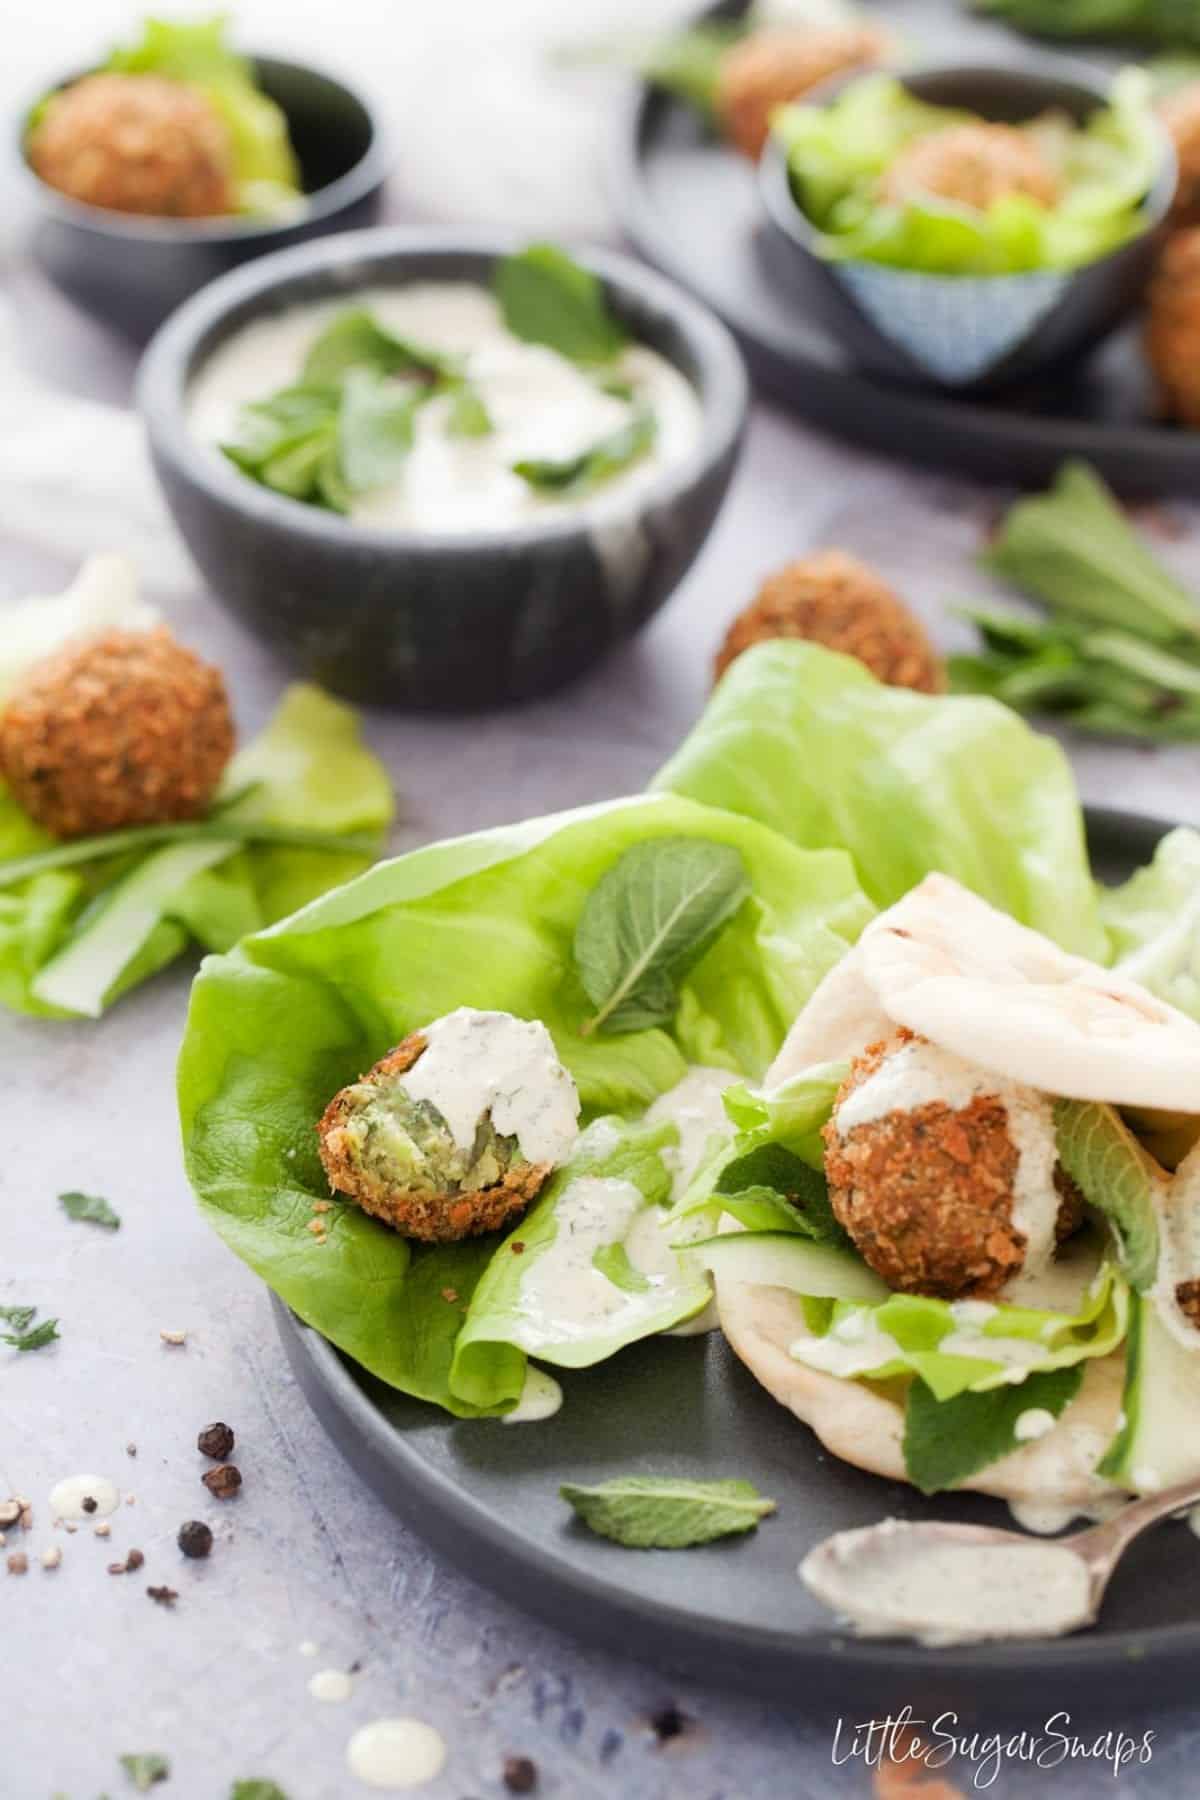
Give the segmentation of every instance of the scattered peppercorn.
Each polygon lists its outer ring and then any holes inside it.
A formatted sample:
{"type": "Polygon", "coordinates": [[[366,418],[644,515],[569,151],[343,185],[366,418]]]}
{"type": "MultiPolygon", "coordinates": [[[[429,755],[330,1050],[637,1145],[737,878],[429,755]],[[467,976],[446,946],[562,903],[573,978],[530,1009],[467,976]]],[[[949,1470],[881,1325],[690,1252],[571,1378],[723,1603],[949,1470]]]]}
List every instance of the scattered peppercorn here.
{"type": "Polygon", "coordinates": [[[7,1570],[10,1575],[24,1575],[28,1569],[28,1556],[22,1552],[9,1553],[6,1562],[7,1570]]]}
{"type": "Polygon", "coordinates": [[[197,1444],[198,1450],[204,1455],[217,1462],[225,1462],[232,1453],[235,1442],[235,1433],[226,1423],[218,1421],[207,1426],[198,1434],[197,1444]]]}
{"type": "Polygon", "coordinates": [[[177,1537],[178,1547],[185,1556],[195,1559],[200,1559],[208,1556],[213,1546],[213,1533],[206,1523],[196,1520],[186,1521],[180,1528],[177,1537]]]}
{"type": "Polygon", "coordinates": [[[503,1769],[503,1782],[509,1792],[519,1794],[533,1793],[537,1785],[538,1775],[536,1764],[527,1756],[511,1755],[505,1758],[503,1769]]]}
{"type": "Polygon", "coordinates": [[[206,1472],[201,1478],[203,1483],[213,1496],[223,1500],[235,1496],[242,1484],[242,1475],[234,1464],[224,1463],[206,1472]]]}
{"type": "Polygon", "coordinates": [[[91,1494],[83,1497],[81,1504],[83,1512],[90,1515],[96,1512],[98,1504],[95,1498],[91,1494]]]}
{"type": "Polygon", "coordinates": [[[157,1603],[170,1608],[178,1598],[178,1592],[165,1585],[147,1585],[146,1593],[157,1603]]]}
{"type": "Polygon", "coordinates": [[[135,1458],[137,1454],[137,1447],[135,1443],[129,1441],[125,1448],[128,1457],[135,1458]]]}
{"type": "Polygon", "coordinates": [[[134,1571],[143,1566],[145,1560],[143,1552],[136,1548],[132,1548],[127,1552],[126,1563],[127,1570],[134,1571]]]}
{"type": "Polygon", "coordinates": [[[661,1745],[688,1733],[694,1727],[694,1720],[673,1703],[666,1705],[650,1716],[649,1724],[655,1737],[661,1745]]]}

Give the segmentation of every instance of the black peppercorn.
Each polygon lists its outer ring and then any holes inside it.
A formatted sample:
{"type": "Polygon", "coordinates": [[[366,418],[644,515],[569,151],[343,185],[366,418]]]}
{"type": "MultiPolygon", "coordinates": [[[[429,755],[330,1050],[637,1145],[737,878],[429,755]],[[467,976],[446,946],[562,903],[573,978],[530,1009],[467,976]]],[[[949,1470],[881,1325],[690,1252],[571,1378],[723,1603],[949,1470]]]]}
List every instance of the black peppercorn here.
{"type": "Polygon", "coordinates": [[[213,1496],[223,1500],[233,1497],[240,1488],[243,1480],[237,1466],[230,1464],[221,1464],[205,1473],[201,1478],[203,1483],[213,1496]]]}
{"type": "Polygon", "coordinates": [[[503,1782],[508,1791],[515,1794],[528,1794],[533,1792],[537,1786],[538,1776],[536,1764],[528,1756],[512,1755],[506,1758],[503,1767],[503,1782]]]}
{"type": "Polygon", "coordinates": [[[217,1462],[225,1462],[233,1451],[235,1440],[235,1433],[228,1424],[218,1421],[207,1426],[198,1434],[197,1447],[201,1453],[217,1462]]]}
{"type": "Polygon", "coordinates": [[[207,1557],[213,1545],[213,1534],[209,1526],[202,1521],[192,1520],[186,1522],[180,1527],[177,1537],[178,1547],[185,1556],[197,1559],[207,1557]]]}
{"type": "Polygon", "coordinates": [[[96,1512],[98,1504],[95,1498],[91,1495],[87,1495],[82,1498],[81,1505],[83,1512],[90,1515],[96,1512]]]}
{"type": "Polygon", "coordinates": [[[127,1552],[125,1566],[127,1571],[132,1572],[142,1567],[145,1560],[144,1555],[138,1548],[132,1548],[127,1552]]]}

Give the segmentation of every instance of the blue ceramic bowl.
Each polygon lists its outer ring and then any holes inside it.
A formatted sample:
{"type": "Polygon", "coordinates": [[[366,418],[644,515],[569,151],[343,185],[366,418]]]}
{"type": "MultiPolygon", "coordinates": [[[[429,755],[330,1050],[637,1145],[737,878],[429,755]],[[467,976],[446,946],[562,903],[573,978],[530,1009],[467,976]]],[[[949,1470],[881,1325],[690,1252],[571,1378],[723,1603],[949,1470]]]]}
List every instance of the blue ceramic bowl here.
{"type": "Polygon", "coordinates": [[[568,682],[641,627],[670,596],[706,540],[732,476],[746,414],[747,382],[740,354],[724,326],[671,282],[623,257],[605,252],[579,256],[601,278],[608,304],[634,335],[677,365],[698,392],[702,413],[701,438],[691,455],[627,497],[615,491],[587,511],[467,536],[371,529],[265,489],[192,437],[185,415],[189,380],[219,343],[251,321],[302,303],[415,280],[488,281],[495,260],[518,246],[492,237],[393,229],[340,236],[267,258],[214,283],[171,317],[145,353],[137,387],[153,462],[175,520],[212,592],[293,667],[356,701],[442,709],[473,709],[530,698],[568,682]]]}
{"type": "Polygon", "coordinates": [[[378,216],[390,160],[382,129],[367,102],[338,79],[300,64],[266,57],[252,59],[258,84],[284,111],[301,170],[306,199],[302,215],[274,223],[249,217],[173,220],[126,214],[77,202],[44,183],[28,165],[23,142],[27,109],[22,114],[17,143],[18,162],[36,206],[31,248],[42,270],[76,304],[137,343],[144,343],[168,314],[208,282],[257,256],[335,231],[371,224],[378,216]]]}
{"type": "MultiPolygon", "coordinates": [[[[777,139],[770,140],[760,166],[761,193],[769,219],[788,251],[798,294],[817,311],[856,364],[890,379],[961,391],[984,391],[1036,375],[1090,350],[1136,308],[1152,271],[1177,181],[1177,164],[1169,136],[1163,129],[1160,171],[1144,203],[1139,233],[1103,257],[1076,269],[984,276],[929,274],[857,260],[831,261],[820,254],[821,233],[805,213],[792,188],[785,146],[777,139]]],[[[1055,109],[1082,123],[1109,99],[1103,82],[1022,67],[939,67],[898,77],[909,91],[926,102],[964,108],[990,121],[1015,124],[1055,109]]],[[[847,85],[844,79],[822,90],[820,99],[847,85]]]]}

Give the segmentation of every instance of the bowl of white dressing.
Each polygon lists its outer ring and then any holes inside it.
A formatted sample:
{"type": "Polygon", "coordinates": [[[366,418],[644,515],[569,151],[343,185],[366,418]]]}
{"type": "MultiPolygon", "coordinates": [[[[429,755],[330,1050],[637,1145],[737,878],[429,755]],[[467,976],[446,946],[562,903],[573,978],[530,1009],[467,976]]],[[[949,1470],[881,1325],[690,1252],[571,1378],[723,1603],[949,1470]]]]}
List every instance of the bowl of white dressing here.
{"type": "Polygon", "coordinates": [[[541,341],[537,281],[504,289],[502,272],[524,247],[492,236],[393,229],[343,235],[269,257],[205,287],[167,322],[148,348],[139,376],[139,400],[155,468],[175,520],[212,592],[294,668],[358,702],[472,710],[532,698],[569,682],[641,627],[670,596],[706,540],[733,474],[746,412],[747,383],[740,355],[725,327],[668,280],[617,254],[570,250],[583,288],[579,326],[585,337],[597,306],[614,329],[595,354],[578,354],[553,307],[541,341]]]}

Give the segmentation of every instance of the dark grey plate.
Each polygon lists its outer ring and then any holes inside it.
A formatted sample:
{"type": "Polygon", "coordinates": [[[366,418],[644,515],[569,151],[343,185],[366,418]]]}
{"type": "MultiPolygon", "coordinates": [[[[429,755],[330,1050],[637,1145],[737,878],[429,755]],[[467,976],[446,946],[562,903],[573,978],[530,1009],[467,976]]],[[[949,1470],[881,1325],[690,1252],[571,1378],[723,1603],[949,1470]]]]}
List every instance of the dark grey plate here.
{"type": "MultiPolygon", "coordinates": [[[[1200,492],[1200,435],[1155,422],[1156,400],[1135,327],[1127,328],[1066,375],[1014,387],[987,401],[904,385],[859,371],[821,321],[820,297],[805,288],[804,274],[768,222],[751,163],[715,141],[690,108],[659,93],[642,89],[629,108],[618,146],[619,202],[626,231],[643,256],[705,300],[737,335],[757,381],[814,424],[874,450],[999,481],[1044,484],[1068,456],[1084,456],[1126,493],[1200,492]]],[[[971,21],[949,0],[924,0],[922,7],[877,5],[880,21],[895,20],[923,59],[1004,56],[1011,62],[1025,55],[1053,68],[1057,54],[971,21]]],[[[729,17],[744,11],[744,0],[731,0],[708,11],[729,17]]],[[[1091,68],[1115,67],[1118,59],[1092,53],[1091,68]]]]}
{"type": "MultiPolygon", "coordinates": [[[[968,1708],[1076,1707],[1111,1699],[1118,1681],[1123,1703],[1183,1697],[1200,1665],[1200,1543],[1182,1527],[1164,1527],[1135,1544],[1112,1585],[1100,1626],[1058,1644],[939,1650],[855,1641],[838,1634],[796,1575],[804,1551],[832,1531],[870,1523],[888,1514],[1012,1524],[1004,1506],[973,1495],[928,1501],[906,1486],[883,1481],[825,1455],[808,1432],[748,1375],[719,1337],[650,1340],[589,1371],[562,1374],[566,1405],[552,1421],[511,1427],[494,1420],[459,1422],[370,1378],[275,1300],[277,1322],[291,1366],[320,1419],[343,1454],[389,1506],[472,1576],[571,1633],[595,1639],[627,1655],[685,1669],[705,1679],[772,1692],[799,1708],[842,1699],[858,1708],[897,1703],[968,1708]],[[779,1513],[750,1536],[690,1551],[636,1553],[599,1539],[574,1522],[556,1491],[563,1480],[595,1481],[630,1473],[748,1478],[779,1502],[779,1513]]],[[[1118,881],[1149,858],[1166,824],[1098,809],[1088,814],[1089,841],[1100,878],[1118,881]]]]}

